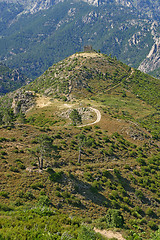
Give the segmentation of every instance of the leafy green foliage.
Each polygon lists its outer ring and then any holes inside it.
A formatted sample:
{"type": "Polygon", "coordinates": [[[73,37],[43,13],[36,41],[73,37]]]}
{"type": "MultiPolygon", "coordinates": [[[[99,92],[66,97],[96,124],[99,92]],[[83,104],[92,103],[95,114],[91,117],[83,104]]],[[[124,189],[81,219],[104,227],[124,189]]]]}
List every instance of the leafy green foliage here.
{"type": "Polygon", "coordinates": [[[31,149],[29,150],[33,155],[37,157],[40,170],[41,169],[43,169],[43,162],[45,157],[49,157],[51,153],[54,149],[54,147],[52,143],[53,143],[53,139],[45,134],[40,134],[42,135],[39,135],[37,139],[38,145],[35,149],[31,149]]]}
{"type": "Polygon", "coordinates": [[[103,237],[95,233],[90,227],[86,225],[82,225],[79,231],[77,240],[103,240],[103,237]]]}
{"type": "Polygon", "coordinates": [[[152,238],[151,236],[150,240],[159,240],[160,238],[160,227],[153,235],[152,233],[152,238]]]}
{"type": "Polygon", "coordinates": [[[69,116],[72,121],[72,123],[75,127],[77,124],[81,124],[82,122],[81,116],[77,110],[75,109],[73,109],[69,116]]]}
{"type": "Polygon", "coordinates": [[[47,170],[50,175],[49,178],[51,181],[56,182],[60,181],[62,177],[63,172],[62,171],[56,172],[51,168],[48,168],[47,170]]]}
{"type": "Polygon", "coordinates": [[[106,217],[105,215],[105,220],[108,227],[111,227],[122,228],[124,224],[124,220],[122,215],[120,211],[115,209],[109,209],[107,212],[106,217]]]}

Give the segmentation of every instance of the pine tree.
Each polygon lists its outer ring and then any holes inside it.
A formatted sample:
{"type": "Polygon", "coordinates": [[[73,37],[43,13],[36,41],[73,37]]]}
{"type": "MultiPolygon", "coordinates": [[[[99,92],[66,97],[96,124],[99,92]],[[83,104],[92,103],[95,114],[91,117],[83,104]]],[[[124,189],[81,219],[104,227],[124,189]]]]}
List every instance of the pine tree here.
{"type": "Polygon", "coordinates": [[[45,158],[51,156],[51,152],[54,150],[53,143],[52,145],[53,141],[52,138],[46,135],[47,134],[43,134],[41,135],[37,138],[38,144],[38,145],[35,149],[30,151],[37,159],[38,161],[39,169],[43,170],[44,160],[45,158]]]}
{"type": "Polygon", "coordinates": [[[80,114],[79,113],[76,109],[73,109],[70,115],[71,116],[69,116],[72,121],[72,123],[75,127],[78,123],[81,124],[82,123],[82,119],[80,114]]]}

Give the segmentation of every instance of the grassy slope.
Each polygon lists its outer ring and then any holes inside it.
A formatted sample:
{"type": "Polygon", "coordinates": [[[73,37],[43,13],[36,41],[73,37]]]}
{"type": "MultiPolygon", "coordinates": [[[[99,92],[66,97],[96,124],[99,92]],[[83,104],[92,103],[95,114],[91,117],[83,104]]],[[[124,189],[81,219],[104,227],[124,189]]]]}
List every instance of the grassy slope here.
{"type": "MultiPolygon", "coordinates": [[[[82,223],[79,218],[74,221],[68,220],[68,215],[81,218],[86,222],[101,227],[106,224],[102,221],[97,223],[93,221],[105,215],[109,208],[119,208],[125,219],[125,233],[132,236],[134,231],[144,239],[148,238],[151,232],[157,228],[160,214],[159,209],[160,202],[159,193],[159,151],[158,142],[152,139],[150,133],[140,125],[139,121],[145,122],[148,116],[158,113],[156,100],[150,93],[157,92],[153,85],[160,83],[151,77],[141,78],[138,83],[131,69],[115,60],[99,54],[93,58],[82,56],[71,57],[53,66],[38,79],[27,87],[41,94],[52,85],[52,91],[46,93],[48,100],[51,104],[40,108],[36,107],[26,114],[30,120],[30,124],[15,125],[14,128],[1,128],[0,148],[1,170],[0,174],[1,190],[1,210],[2,217],[0,221],[1,225],[0,232],[3,236],[17,236],[17,239],[25,239],[25,234],[33,239],[34,234],[39,231],[39,236],[47,229],[53,236],[55,232],[69,231],[77,236],[78,226],[82,223]],[[39,174],[36,169],[30,173],[27,169],[37,164],[36,158],[29,153],[28,149],[32,149],[39,144],[34,140],[42,133],[50,135],[57,150],[52,158],[45,159],[45,168],[48,164],[53,167],[55,173],[44,171],[39,174]],[[102,117],[101,121],[95,126],[81,128],[73,127],[69,119],[61,117],[61,113],[67,110],[66,103],[74,108],[92,106],[100,110],[102,117]],[[41,196],[48,196],[51,203],[50,209],[58,214],[59,209],[61,209],[57,222],[50,212],[42,213],[40,202],[41,196]],[[78,141],[77,136],[80,132],[86,136],[88,143],[83,149],[82,162],[78,165],[78,141]],[[139,87],[142,80],[144,89],[147,80],[154,91],[144,91],[139,87]],[[42,225],[42,214],[51,221],[42,225]],[[71,93],[67,82],[72,76],[71,93]],[[64,97],[70,97],[71,101],[67,103],[62,101],[64,97]],[[13,211],[13,215],[5,207],[10,206],[13,211]],[[24,215],[23,209],[35,209],[36,213],[32,210],[28,210],[24,215]],[[41,229],[37,228],[35,221],[39,222],[41,229]],[[57,95],[59,102],[55,98],[55,88],[57,95]],[[141,99],[135,95],[137,90],[141,99]],[[25,225],[21,222],[25,218],[25,225]],[[64,218],[61,213],[67,214],[64,218]],[[8,230],[8,224],[12,231],[8,230]],[[14,218],[14,225],[11,223],[14,218]],[[21,231],[22,236],[17,232],[21,231]],[[35,121],[31,117],[35,116],[35,121]],[[63,225],[65,221],[69,223],[63,225]]],[[[94,115],[89,121],[96,119],[94,115]]]]}

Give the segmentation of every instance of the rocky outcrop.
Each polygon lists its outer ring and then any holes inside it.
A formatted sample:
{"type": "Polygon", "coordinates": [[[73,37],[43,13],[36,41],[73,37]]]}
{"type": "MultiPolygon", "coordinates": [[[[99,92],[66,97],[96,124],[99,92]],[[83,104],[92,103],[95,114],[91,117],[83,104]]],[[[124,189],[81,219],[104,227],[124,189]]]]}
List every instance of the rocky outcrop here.
{"type": "Polygon", "coordinates": [[[146,73],[153,71],[158,68],[160,67],[160,35],[157,31],[157,29],[156,29],[159,25],[157,21],[154,21],[151,27],[151,31],[154,41],[154,43],[149,53],[142,63],[140,65],[138,69],[146,73]]]}
{"type": "Polygon", "coordinates": [[[16,115],[20,112],[25,113],[31,108],[35,105],[35,97],[36,97],[34,92],[30,91],[27,91],[20,90],[16,91],[16,93],[13,98],[12,107],[13,110],[16,115]]]}
{"type": "MultiPolygon", "coordinates": [[[[24,6],[24,11],[20,14],[30,13],[32,14],[38,12],[38,11],[47,9],[53,5],[56,1],[57,0],[26,0],[28,1],[24,0],[1,0],[4,1],[8,3],[16,3],[20,4],[24,6]]],[[[58,1],[59,3],[59,0],[58,1]]]]}
{"type": "Polygon", "coordinates": [[[152,47],[152,48],[149,53],[145,60],[141,63],[138,69],[143,72],[147,73],[153,71],[158,68],[160,67],[160,39],[157,40],[159,41],[156,41],[152,47]]]}
{"type": "MultiPolygon", "coordinates": [[[[22,0],[0,0],[9,3],[17,3],[23,5],[25,10],[24,11],[23,13],[28,13],[28,12],[32,13],[32,14],[41,10],[47,9],[55,4],[60,3],[58,2],[63,2],[64,0],[22,0]]],[[[119,5],[122,5],[128,7],[134,7],[141,11],[143,11],[149,15],[150,16],[155,15],[154,12],[155,10],[157,14],[157,16],[160,11],[159,3],[156,1],[152,1],[152,0],[144,2],[145,1],[139,0],[114,0],[113,2],[114,2],[119,5]]],[[[90,5],[98,6],[102,4],[106,4],[111,2],[110,0],[80,0],[86,2],[90,5]]]]}

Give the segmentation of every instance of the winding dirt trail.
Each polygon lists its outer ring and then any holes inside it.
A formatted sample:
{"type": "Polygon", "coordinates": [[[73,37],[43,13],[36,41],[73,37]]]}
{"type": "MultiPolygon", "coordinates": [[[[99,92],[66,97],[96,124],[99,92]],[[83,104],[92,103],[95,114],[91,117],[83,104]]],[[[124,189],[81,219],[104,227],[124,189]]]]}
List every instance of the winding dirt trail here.
{"type": "Polygon", "coordinates": [[[100,230],[96,228],[94,228],[94,231],[97,233],[99,233],[104,236],[110,239],[113,238],[115,238],[119,240],[125,240],[127,239],[123,238],[122,234],[118,232],[114,232],[110,230],[109,231],[105,230],[100,230]]]}
{"type": "Polygon", "coordinates": [[[92,107],[89,107],[89,109],[95,112],[97,116],[97,117],[96,121],[95,121],[91,123],[86,124],[77,126],[78,127],[83,127],[92,125],[97,123],[100,122],[101,118],[101,114],[99,110],[92,107]]]}
{"type": "MultiPolygon", "coordinates": [[[[106,90],[106,92],[108,92],[116,88],[122,84],[122,82],[121,82],[116,85],[106,90]]],[[[130,76],[131,77],[134,72],[134,70],[135,69],[131,68],[131,73],[130,74],[126,79],[127,82],[130,76]]]]}
{"type": "MultiPolygon", "coordinates": [[[[55,103],[51,102],[49,97],[42,96],[38,96],[37,100],[36,105],[38,108],[42,108],[48,106],[50,106],[54,104],[55,103]]],[[[91,107],[87,107],[92,111],[95,112],[97,116],[96,120],[94,122],[82,125],[76,126],[79,127],[83,127],[92,125],[97,123],[100,122],[101,118],[101,114],[99,110],[95,108],[91,107]]],[[[68,108],[73,108],[74,106],[74,104],[68,104],[64,103],[66,104],[60,104],[59,107],[60,109],[66,108],[70,109],[68,108]]]]}

